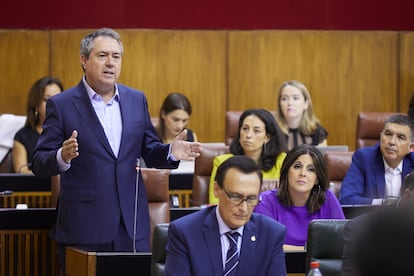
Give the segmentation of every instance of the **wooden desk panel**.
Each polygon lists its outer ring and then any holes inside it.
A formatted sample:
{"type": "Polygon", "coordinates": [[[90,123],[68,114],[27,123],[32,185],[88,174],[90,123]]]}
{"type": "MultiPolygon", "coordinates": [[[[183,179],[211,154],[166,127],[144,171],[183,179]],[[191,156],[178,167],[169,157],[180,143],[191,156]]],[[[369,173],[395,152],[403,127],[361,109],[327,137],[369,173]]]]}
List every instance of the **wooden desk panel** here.
{"type": "Polygon", "coordinates": [[[5,209],[0,209],[0,275],[11,276],[53,276],[61,274],[57,255],[56,242],[50,239],[49,234],[51,226],[55,219],[56,214],[55,209],[29,209],[25,210],[5,209]]]}

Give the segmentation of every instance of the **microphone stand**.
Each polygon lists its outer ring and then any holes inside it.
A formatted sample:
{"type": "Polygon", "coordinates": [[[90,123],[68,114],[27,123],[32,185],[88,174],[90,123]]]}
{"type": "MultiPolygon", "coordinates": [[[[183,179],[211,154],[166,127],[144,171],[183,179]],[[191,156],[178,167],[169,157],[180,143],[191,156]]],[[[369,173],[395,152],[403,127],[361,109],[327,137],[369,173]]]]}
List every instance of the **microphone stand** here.
{"type": "Polygon", "coordinates": [[[133,252],[136,253],[136,239],[137,225],[136,227],[137,221],[137,212],[138,204],[139,184],[139,179],[141,172],[141,162],[140,158],[137,158],[136,161],[136,171],[137,169],[136,178],[135,197],[134,205],[135,203],[134,210],[134,216],[133,235],[133,252]]]}

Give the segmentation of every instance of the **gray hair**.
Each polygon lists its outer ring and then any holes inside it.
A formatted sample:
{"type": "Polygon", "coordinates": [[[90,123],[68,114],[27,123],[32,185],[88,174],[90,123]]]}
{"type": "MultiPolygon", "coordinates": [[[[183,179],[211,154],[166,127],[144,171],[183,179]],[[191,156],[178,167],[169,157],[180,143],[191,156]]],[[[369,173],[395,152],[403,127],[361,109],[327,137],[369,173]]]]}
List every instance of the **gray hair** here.
{"type": "Polygon", "coordinates": [[[123,55],[124,51],[122,42],[121,41],[119,33],[109,28],[101,28],[85,36],[82,40],[80,44],[80,55],[85,56],[88,60],[89,58],[90,53],[94,48],[94,40],[98,37],[108,37],[112,38],[116,40],[120,46],[121,51],[121,55],[123,55]]]}

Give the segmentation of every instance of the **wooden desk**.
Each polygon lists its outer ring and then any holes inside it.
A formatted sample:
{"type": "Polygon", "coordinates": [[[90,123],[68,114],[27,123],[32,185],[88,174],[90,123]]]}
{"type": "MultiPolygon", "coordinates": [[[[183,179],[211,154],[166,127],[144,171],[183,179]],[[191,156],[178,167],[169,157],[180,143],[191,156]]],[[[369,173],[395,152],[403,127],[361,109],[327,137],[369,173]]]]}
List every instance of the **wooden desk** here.
{"type": "Polygon", "coordinates": [[[120,275],[125,276],[134,276],[139,275],[146,276],[150,276],[151,272],[151,258],[152,254],[149,252],[142,253],[122,252],[90,252],[71,247],[66,249],[66,276],[116,276],[120,275]]]}
{"type": "Polygon", "coordinates": [[[298,275],[305,275],[306,269],[306,250],[285,250],[286,268],[289,275],[293,274],[298,275]]]}
{"type": "Polygon", "coordinates": [[[175,172],[172,170],[169,176],[169,190],[171,202],[171,207],[190,207],[192,197],[192,193],[193,173],[184,173],[186,172],[180,173],[175,172]]]}
{"type": "Polygon", "coordinates": [[[0,275],[38,276],[50,276],[59,275],[60,269],[56,252],[56,243],[49,238],[50,229],[56,218],[56,210],[52,208],[45,208],[43,209],[27,209],[23,210],[9,209],[0,209],[0,275]]]}
{"type": "MultiPolygon", "coordinates": [[[[106,252],[90,252],[70,247],[66,250],[66,269],[67,276],[115,276],[119,275],[126,276],[133,276],[137,275],[144,276],[150,276],[151,266],[151,258],[152,254],[149,252],[142,253],[106,252]]],[[[286,254],[286,264],[289,275],[304,275],[305,271],[305,251],[287,251],[286,254]]]]}
{"type": "Polygon", "coordinates": [[[378,208],[382,208],[385,206],[377,205],[342,205],[342,208],[347,219],[351,219],[363,214],[376,210],[380,209],[378,208]]]}
{"type": "Polygon", "coordinates": [[[15,208],[17,204],[26,204],[30,208],[48,208],[52,207],[51,178],[44,178],[26,174],[0,174],[0,208],[15,208]]]}
{"type": "Polygon", "coordinates": [[[169,190],[171,202],[171,207],[189,207],[192,199],[192,191],[193,181],[194,167],[195,161],[180,161],[180,164],[178,168],[170,171],[169,182],[169,190]]]}

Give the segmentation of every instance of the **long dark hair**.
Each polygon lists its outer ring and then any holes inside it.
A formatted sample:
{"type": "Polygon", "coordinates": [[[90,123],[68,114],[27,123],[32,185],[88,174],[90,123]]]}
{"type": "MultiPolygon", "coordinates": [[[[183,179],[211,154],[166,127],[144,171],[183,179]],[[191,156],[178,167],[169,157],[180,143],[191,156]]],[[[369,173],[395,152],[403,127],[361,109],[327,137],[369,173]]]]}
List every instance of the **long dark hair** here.
{"type": "Polygon", "coordinates": [[[27,117],[26,119],[25,126],[35,131],[37,126],[40,122],[40,119],[38,115],[37,109],[41,104],[44,99],[45,90],[48,85],[55,84],[59,87],[62,92],[64,89],[62,82],[58,78],[50,77],[46,76],[41,78],[34,83],[30,89],[27,101],[26,108],[26,113],[27,117]]]}
{"type": "Polygon", "coordinates": [[[272,114],[268,111],[264,109],[249,109],[244,111],[240,117],[238,127],[238,131],[236,135],[232,141],[230,145],[230,152],[235,155],[245,155],[243,149],[240,144],[240,131],[243,125],[245,118],[252,115],[258,117],[265,125],[266,134],[269,136],[269,141],[264,145],[258,164],[260,169],[264,171],[268,171],[275,165],[277,157],[280,153],[287,151],[285,137],[281,131],[274,118],[272,114]]]}
{"type": "Polygon", "coordinates": [[[325,200],[325,193],[329,186],[328,173],[326,164],[323,155],[315,146],[304,144],[295,147],[288,153],[281,167],[279,188],[277,196],[279,200],[284,206],[289,207],[293,205],[288,189],[289,183],[288,174],[289,170],[300,156],[307,154],[311,156],[315,168],[315,172],[317,176],[317,184],[312,189],[306,204],[307,209],[311,213],[318,211],[321,207],[325,200]]]}
{"type": "Polygon", "coordinates": [[[164,100],[159,112],[159,120],[156,129],[158,135],[163,142],[165,141],[165,122],[163,118],[162,119],[162,115],[163,111],[166,114],[170,113],[176,110],[183,110],[188,113],[189,116],[191,116],[192,110],[191,104],[189,100],[184,94],[178,93],[170,93],[164,100]]]}

